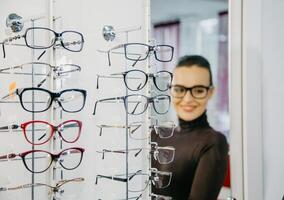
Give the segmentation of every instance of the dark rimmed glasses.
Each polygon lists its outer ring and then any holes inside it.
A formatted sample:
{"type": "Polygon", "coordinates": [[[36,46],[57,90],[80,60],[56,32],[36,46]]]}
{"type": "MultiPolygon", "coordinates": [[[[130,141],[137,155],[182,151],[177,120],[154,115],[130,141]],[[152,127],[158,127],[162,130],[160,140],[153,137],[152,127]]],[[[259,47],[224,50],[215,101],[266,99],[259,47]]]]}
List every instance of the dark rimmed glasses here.
{"type": "Polygon", "coordinates": [[[75,143],[79,138],[81,133],[82,123],[81,121],[77,120],[68,120],[63,122],[57,126],[55,126],[45,121],[37,120],[33,121],[29,121],[20,125],[15,125],[0,127],[0,130],[5,130],[22,128],[25,138],[30,144],[37,145],[41,145],[46,143],[52,138],[56,131],[59,135],[62,140],[67,143],[75,143]]]}
{"type": "Polygon", "coordinates": [[[110,54],[113,50],[121,48],[125,48],[124,49],[125,58],[134,62],[131,66],[135,66],[138,61],[142,61],[146,59],[147,59],[151,52],[153,52],[157,61],[164,62],[169,62],[172,60],[174,51],[174,47],[173,47],[169,45],[156,45],[152,46],[147,44],[141,43],[127,43],[123,44],[120,44],[112,48],[107,51],[109,67],[111,64],[110,54]]]}
{"type": "Polygon", "coordinates": [[[26,46],[33,49],[47,49],[53,46],[57,46],[55,47],[61,46],[65,49],[72,52],[79,52],[82,50],[84,42],[84,38],[81,32],[73,31],[69,30],[58,33],[51,29],[43,27],[30,27],[32,28],[27,28],[24,34],[23,35],[19,35],[5,39],[2,44],[3,54],[4,59],[6,56],[5,47],[6,43],[9,43],[15,40],[17,40],[21,38],[24,38],[26,46]],[[56,43],[56,42],[61,42],[57,44],[56,43]]]}
{"type": "Polygon", "coordinates": [[[171,100],[169,95],[164,95],[164,94],[153,96],[155,97],[148,97],[143,95],[133,94],[134,95],[130,95],[119,97],[109,98],[98,100],[95,103],[93,115],[97,114],[96,113],[96,108],[98,103],[101,102],[113,102],[111,101],[118,102],[123,101],[127,114],[135,115],[139,115],[143,113],[147,110],[148,105],[152,102],[154,110],[157,114],[165,114],[168,112],[170,105],[171,100]]]}
{"type": "MultiPolygon", "coordinates": [[[[111,125],[101,124],[96,126],[100,128],[99,135],[101,137],[103,128],[127,128],[129,132],[129,137],[135,140],[143,140],[149,138],[150,135],[146,133],[146,135],[142,130],[148,129],[144,126],[146,126],[146,123],[144,122],[133,122],[128,125],[129,126],[121,125],[111,125]]],[[[162,121],[164,122],[159,122],[159,124],[151,125],[147,128],[149,128],[151,133],[155,133],[161,138],[169,138],[173,136],[174,131],[176,127],[175,123],[171,121],[162,121]]]]}
{"type": "MultiPolygon", "coordinates": [[[[19,97],[21,105],[25,111],[36,113],[43,112],[49,109],[54,101],[61,107],[63,111],[71,113],[79,112],[84,108],[87,94],[86,90],[78,89],[67,89],[57,93],[41,88],[36,88],[33,87],[29,88],[20,88],[16,90],[13,94],[17,94],[19,97]]],[[[3,97],[2,99],[7,99],[12,95],[10,94],[3,97]]]]}
{"type": "Polygon", "coordinates": [[[57,154],[53,154],[47,151],[41,150],[32,150],[28,151],[18,154],[11,153],[11,154],[0,156],[0,160],[7,160],[12,159],[18,156],[21,157],[22,160],[27,170],[33,173],[42,173],[49,169],[53,161],[54,161],[58,162],[61,166],[63,168],[67,170],[72,170],[77,168],[81,163],[85,149],[84,148],[76,147],[72,147],[74,148],[70,148],[62,150],[61,152],[57,154]],[[36,159],[35,163],[33,160],[36,159]]]}
{"type": "Polygon", "coordinates": [[[175,98],[182,98],[186,95],[187,91],[190,91],[191,96],[197,99],[202,99],[206,97],[208,93],[208,92],[213,86],[196,85],[196,86],[191,87],[187,87],[180,85],[171,85],[170,88],[171,95],[175,98]]]}
{"type": "Polygon", "coordinates": [[[55,66],[51,65],[47,63],[39,62],[28,62],[30,63],[25,63],[23,64],[10,67],[2,68],[0,69],[0,73],[3,74],[12,74],[25,75],[44,76],[44,77],[37,85],[37,87],[41,87],[41,86],[46,80],[49,75],[50,77],[52,72],[54,76],[54,78],[56,78],[69,75],[70,73],[77,72],[81,71],[81,67],[79,65],[71,64],[63,64],[55,66]]]}
{"type": "Polygon", "coordinates": [[[153,168],[152,170],[151,168],[151,175],[142,172],[142,170],[138,170],[138,171],[134,173],[130,173],[127,178],[123,178],[120,176],[124,176],[126,175],[108,176],[104,175],[100,175],[100,174],[96,176],[96,180],[95,184],[98,184],[98,179],[101,178],[110,179],[116,181],[124,182],[128,182],[129,188],[128,186],[130,192],[140,192],[145,191],[149,184],[152,183],[156,188],[160,188],[161,189],[166,188],[170,185],[172,176],[172,172],[168,172],[158,171],[159,170],[153,168]]]}
{"type": "Polygon", "coordinates": [[[99,79],[100,77],[107,78],[114,78],[118,76],[123,76],[124,82],[127,88],[132,91],[138,91],[144,88],[149,78],[153,78],[153,81],[156,88],[160,91],[164,91],[168,90],[172,80],[172,73],[164,70],[160,71],[156,73],[148,73],[148,74],[141,70],[130,70],[125,72],[119,73],[110,74],[110,76],[97,75],[97,90],[99,87],[99,79]]]}

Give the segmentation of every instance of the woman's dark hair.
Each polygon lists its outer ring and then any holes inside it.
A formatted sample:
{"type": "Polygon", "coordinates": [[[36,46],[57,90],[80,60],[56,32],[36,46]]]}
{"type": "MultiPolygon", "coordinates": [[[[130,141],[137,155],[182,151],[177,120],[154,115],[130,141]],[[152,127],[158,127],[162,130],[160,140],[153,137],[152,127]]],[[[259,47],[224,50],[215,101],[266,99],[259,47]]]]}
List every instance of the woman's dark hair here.
{"type": "Polygon", "coordinates": [[[197,65],[199,67],[207,69],[209,71],[210,81],[210,86],[214,85],[213,84],[212,75],[210,64],[207,59],[202,56],[198,55],[185,55],[187,56],[182,56],[178,61],[176,68],[181,67],[192,67],[193,65],[197,65]]]}

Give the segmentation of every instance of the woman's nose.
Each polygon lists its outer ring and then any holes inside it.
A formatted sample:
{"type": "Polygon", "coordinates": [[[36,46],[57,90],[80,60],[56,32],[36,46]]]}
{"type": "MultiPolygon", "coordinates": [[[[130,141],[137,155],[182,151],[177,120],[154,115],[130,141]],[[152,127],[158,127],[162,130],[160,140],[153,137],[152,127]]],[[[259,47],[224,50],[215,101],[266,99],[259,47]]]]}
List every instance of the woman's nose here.
{"type": "Polygon", "coordinates": [[[188,90],[183,98],[183,101],[189,102],[194,100],[194,98],[191,93],[190,90],[188,90]]]}

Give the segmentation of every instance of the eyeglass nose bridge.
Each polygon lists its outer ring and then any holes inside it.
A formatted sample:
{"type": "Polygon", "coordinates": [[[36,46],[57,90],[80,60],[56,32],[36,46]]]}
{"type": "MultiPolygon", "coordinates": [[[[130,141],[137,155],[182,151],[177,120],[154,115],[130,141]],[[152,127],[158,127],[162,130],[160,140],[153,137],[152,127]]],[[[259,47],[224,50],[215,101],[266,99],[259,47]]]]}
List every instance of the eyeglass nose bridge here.
{"type": "Polygon", "coordinates": [[[187,95],[189,93],[192,98],[195,98],[192,93],[192,89],[194,88],[185,88],[185,91],[186,89],[184,96],[183,97],[184,99],[187,95]]]}

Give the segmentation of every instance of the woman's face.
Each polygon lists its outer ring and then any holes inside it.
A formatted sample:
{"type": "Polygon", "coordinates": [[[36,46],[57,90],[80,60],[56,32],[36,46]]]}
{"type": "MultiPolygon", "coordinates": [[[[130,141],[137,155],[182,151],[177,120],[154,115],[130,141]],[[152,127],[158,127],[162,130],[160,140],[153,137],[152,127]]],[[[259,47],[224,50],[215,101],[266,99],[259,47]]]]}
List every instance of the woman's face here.
{"type": "MultiPolygon", "coordinates": [[[[194,98],[191,94],[189,90],[186,93],[184,97],[178,98],[172,97],[174,107],[179,118],[180,118],[186,121],[191,121],[201,116],[206,109],[208,100],[210,99],[213,93],[213,88],[210,88],[205,98],[199,99],[194,98]]],[[[197,65],[189,66],[182,66],[175,69],[173,73],[173,80],[172,85],[176,85],[183,86],[189,88],[196,86],[200,86],[200,85],[208,87],[210,86],[210,75],[208,70],[204,68],[198,67],[197,65]]]]}

